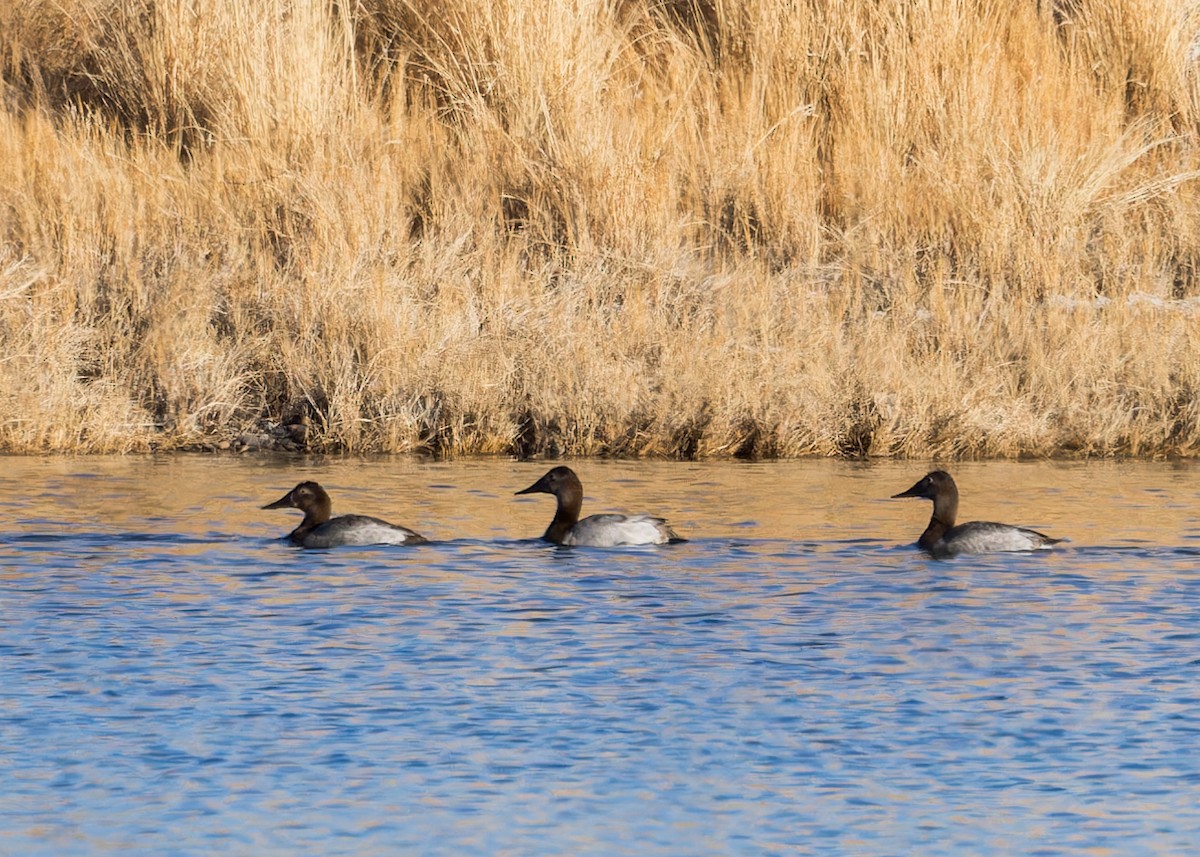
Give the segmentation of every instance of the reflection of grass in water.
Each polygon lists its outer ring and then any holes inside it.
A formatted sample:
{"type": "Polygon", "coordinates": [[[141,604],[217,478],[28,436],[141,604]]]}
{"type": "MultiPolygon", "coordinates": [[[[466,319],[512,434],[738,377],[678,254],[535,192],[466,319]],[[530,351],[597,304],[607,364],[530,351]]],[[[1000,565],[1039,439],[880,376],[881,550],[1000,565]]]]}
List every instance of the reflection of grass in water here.
{"type": "Polygon", "coordinates": [[[1046,3],[981,12],[970,4],[785,3],[441,4],[371,0],[347,18],[329,16],[327,3],[301,0],[264,16],[233,0],[33,2],[0,8],[4,108],[0,109],[0,331],[0,447],[14,451],[172,448],[272,419],[312,415],[311,441],[328,448],[643,455],[981,455],[1197,452],[1200,419],[1196,265],[1200,255],[1193,33],[1185,3],[1046,3]]]}

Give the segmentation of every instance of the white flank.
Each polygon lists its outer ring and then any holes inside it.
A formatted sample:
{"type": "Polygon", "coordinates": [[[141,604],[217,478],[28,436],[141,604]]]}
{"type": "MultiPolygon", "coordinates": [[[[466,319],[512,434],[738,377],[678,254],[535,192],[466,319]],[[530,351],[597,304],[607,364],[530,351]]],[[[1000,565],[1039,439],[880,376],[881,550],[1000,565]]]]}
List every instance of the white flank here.
{"type": "Polygon", "coordinates": [[[562,544],[601,547],[632,545],[662,544],[670,541],[664,519],[646,515],[629,516],[617,514],[600,514],[587,517],[577,522],[565,536],[562,544]]]}

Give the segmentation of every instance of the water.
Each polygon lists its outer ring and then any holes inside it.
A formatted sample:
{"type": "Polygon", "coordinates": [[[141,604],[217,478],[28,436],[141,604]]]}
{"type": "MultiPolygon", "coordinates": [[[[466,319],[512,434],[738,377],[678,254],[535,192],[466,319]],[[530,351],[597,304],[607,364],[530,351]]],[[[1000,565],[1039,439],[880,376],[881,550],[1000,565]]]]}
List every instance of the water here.
{"type": "Polygon", "coordinates": [[[401,459],[304,462],[180,456],[161,459],[4,459],[0,591],[0,854],[345,855],[1197,854],[1200,831],[1200,471],[1194,464],[958,464],[964,517],[1008,520],[1072,539],[1055,553],[930,561],[911,547],[930,513],[927,501],[885,499],[912,484],[926,468],[914,463],[578,463],[590,510],[662,512],[691,542],[657,549],[556,549],[535,541],[553,512],[549,496],[512,497],[546,467],[498,460],[440,463],[401,459]],[[306,477],[329,487],[337,511],[379,514],[442,541],[428,546],[303,552],[278,541],[299,515],[258,509],[306,477]]]}

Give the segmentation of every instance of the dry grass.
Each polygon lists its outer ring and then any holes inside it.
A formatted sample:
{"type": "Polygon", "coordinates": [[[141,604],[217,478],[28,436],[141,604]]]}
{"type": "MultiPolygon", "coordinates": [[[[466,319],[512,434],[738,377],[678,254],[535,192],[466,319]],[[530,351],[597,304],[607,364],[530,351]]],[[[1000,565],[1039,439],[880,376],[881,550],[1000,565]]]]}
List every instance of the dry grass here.
{"type": "Polygon", "coordinates": [[[267,0],[17,0],[0,6],[0,447],[9,452],[171,449],[214,442],[267,422],[308,414],[314,446],[339,450],[703,456],[892,455],[901,457],[1200,454],[1200,18],[1179,0],[1060,0],[1018,4],[961,2],[628,0],[470,4],[424,0],[267,0]]]}

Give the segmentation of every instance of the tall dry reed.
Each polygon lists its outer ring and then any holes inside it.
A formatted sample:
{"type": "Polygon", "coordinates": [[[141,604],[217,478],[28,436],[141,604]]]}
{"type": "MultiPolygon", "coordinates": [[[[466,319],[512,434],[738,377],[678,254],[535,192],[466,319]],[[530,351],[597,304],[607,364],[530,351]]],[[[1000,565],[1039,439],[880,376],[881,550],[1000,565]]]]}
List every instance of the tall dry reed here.
{"type": "Polygon", "coordinates": [[[1200,450],[1200,142],[1198,17],[1179,0],[1057,0],[1053,2],[691,0],[453,3],[424,0],[267,0],[17,0],[0,11],[0,451],[164,450],[225,441],[268,423],[308,416],[310,445],[333,450],[697,456],[1195,454],[1200,450]]]}

